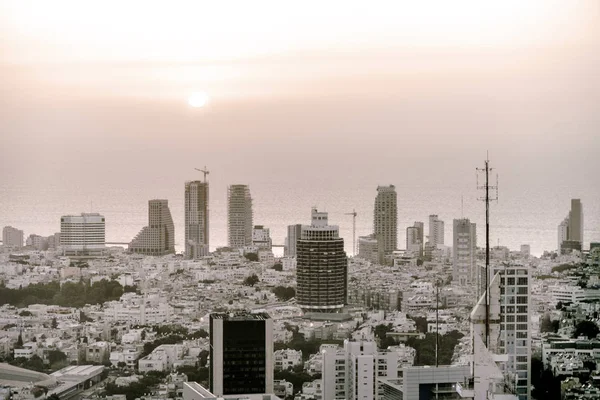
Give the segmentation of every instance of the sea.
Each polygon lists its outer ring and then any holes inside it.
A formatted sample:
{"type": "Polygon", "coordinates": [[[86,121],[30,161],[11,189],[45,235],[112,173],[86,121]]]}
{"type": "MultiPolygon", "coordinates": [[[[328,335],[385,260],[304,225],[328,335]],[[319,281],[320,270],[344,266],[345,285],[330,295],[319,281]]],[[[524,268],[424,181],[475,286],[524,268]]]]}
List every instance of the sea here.
{"type": "MultiPolygon", "coordinates": [[[[80,188],[50,182],[33,186],[15,183],[3,186],[0,191],[0,226],[10,225],[25,231],[25,237],[31,234],[49,235],[60,231],[60,216],[85,212],[98,212],[106,217],[106,242],[129,242],[147,223],[148,214],[147,201],[154,198],[167,198],[175,226],[176,251],[184,251],[184,180],[174,180],[167,185],[149,186],[98,184],[80,188]]],[[[339,226],[347,254],[353,255],[353,221],[352,212],[356,211],[356,238],[373,232],[373,208],[378,184],[386,185],[394,182],[366,184],[362,183],[306,181],[302,182],[272,182],[259,180],[249,184],[253,199],[254,223],[269,228],[274,245],[283,245],[288,224],[310,224],[310,214],[313,207],[328,212],[330,224],[339,226]]],[[[498,199],[490,204],[490,243],[519,251],[521,244],[530,244],[533,256],[557,249],[557,226],[568,214],[571,197],[581,198],[584,212],[584,248],[589,248],[589,242],[600,242],[600,187],[573,188],[530,184],[503,188],[498,192],[498,199]]],[[[423,221],[428,232],[428,215],[435,214],[445,222],[445,244],[451,247],[453,219],[465,217],[477,224],[477,246],[485,246],[485,203],[479,199],[485,194],[472,184],[434,185],[425,182],[421,184],[396,184],[398,212],[398,248],[405,248],[406,228],[416,221],[423,221]]],[[[227,245],[227,185],[231,183],[210,180],[210,250],[227,245]]],[[[276,255],[282,255],[283,248],[275,248],[276,255]]]]}

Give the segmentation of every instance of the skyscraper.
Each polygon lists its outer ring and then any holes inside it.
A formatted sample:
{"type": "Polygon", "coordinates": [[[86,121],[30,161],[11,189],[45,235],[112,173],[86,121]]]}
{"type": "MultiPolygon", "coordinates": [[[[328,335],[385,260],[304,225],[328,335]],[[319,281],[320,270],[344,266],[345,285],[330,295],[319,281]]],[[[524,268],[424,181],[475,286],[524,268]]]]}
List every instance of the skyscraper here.
{"type": "Polygon", "coordinates": [[[341,310],[347,301],[347,258],[344,249],[344,241],[339,236],[339,227],[328,225],[328,214],[312,208],[312,220],[311,225],[302,225],[301,238],[297,242],[297,303],[304,311],[323,312],[335,312],[341,310]]]}
{"type": "Polygon", "coordinates": [[[274,376],[273,359],[273,321],[267,313],[258,313],[254,314],[242,312],[240,313],[214,313],[210,315],[209,327],[210,349],[210,360],[211,364],[209,374],[210,391],[217,396],[240,394],[256,394],[273,393],[273,380],[274,376]]]}
{"type": "Polygon", "coordinates": [[[508,361],[503,364],[503,373],[515,376],[515,388],[520,400],[526,400],[530,398],[531,375],[531,338],[530,325],[531,317],[530,296],[531,278],[529,270],[526,266],[511,264],[492,267],[492,276],[497,275],[500,279],[500,336],[499,347],[500,353],[508,354],[508,361]]]}
{"type": "Polygon", "coordinates": [[[476,224],[471,222],[466,218],[454,219],[453,224],[453,281],[457,284],[463,286],[477,284],[478,276],[476,265],[477,258],[476,253],[476,224]]]}
{"type": "Polygon", "coordinates": [[[148,202],[148,226],[145,226],[135,237],[129,245],[129,251],[136,253],[148,255],[159,256],[175,253],[174,240],[174,225],[168,205],[168,200],[155,199],[148,202]]]}
{"type": "Polygon", "coordinates": [[[18,229],[11,226],[5,226],[3,229],[3,237],[2,235],[3,245],[6,246],[16,247],[18,248],[23,247],[24,243],[24,235],[23,231],[18,229]]]}
{"type": "Polygon", "coordinates": [[[420,238],[420,229],[415,226],[411,226],[406,228],[406,250],[407,252],[417,256],[422,256],[423,244],[420,238]]]}
{"type": "Polygon", "coordinates": [[[444,221],[438,219],[438,215],[429,215],[429,241],[430,245],[434,247],[438,245],[444,245],[444,221]]]}
{"type": "Polygon", "coordinates": [[[83,213],[80,215],[73,215],[61,216],[61,222],[60,243],[61,249],[65,255],[82,256],[99,255],[105,248],[105,217],[97,213],[83,213]]]}
{"type": "Polygon", "coordinates": [[[419,221],[415,221],[413,225],[413,227],[417,228],[418,230],[419,235],[418,238],[423,245],[425,243],[424,238],[424,223],[419,221]]]}
{"type": "Polygon", "coordinates": [[[558,246],[559,254],[568,248],[577,248],[581,250],[583,246],[583,211],[580,199],[571,199],[571,209],[566,217],[558,227],[558,246]]]}
{"type": "Polygon", "coordinates": [[[209,251],[209,189],[208,182],[195,181],[185,182],[185,256],[189,259],[193,259],[207,255],[209,251]]]}
{"type": "Polygon", "coordinates": [[[387,186],[377,186],[377,193],[374,208],[374,232],[375,236],[380,243],[380,249],[385,254],[389,254],[397,249],[397,195],[394,184],[387,186]]]}
{"type": "Polygon", "coordinates": [[[228,246],[235,249],[239,249],[252,245],[253,217],[252,200],[249,187],[248,185],[237,184],[228,186],[228,246]]]}
{"type": "Polygon", "coordinates": [[[285,242],[284,255],[288,257],[295,257],[297,250],[297,242],[301,236],[302,224],[296,224],[294,225],[289,225],[287,228],[287,236],[285,242]]]}

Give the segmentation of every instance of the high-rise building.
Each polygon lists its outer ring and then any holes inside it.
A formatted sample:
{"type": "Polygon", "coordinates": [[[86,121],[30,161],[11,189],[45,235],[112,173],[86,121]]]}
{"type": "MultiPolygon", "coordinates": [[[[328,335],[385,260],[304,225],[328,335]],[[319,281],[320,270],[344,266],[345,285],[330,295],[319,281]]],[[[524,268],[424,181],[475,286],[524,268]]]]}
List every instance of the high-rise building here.
{"type": "Polygon", "coordinates": [[[16,247],[18,248],[23,247],[24,243],[24,235],[23,231],[18,229],[11,226],[5,226],[3,229],[3,237],[2,235],[3,245],[6,246],[16,247]]]}
{"type": "Polygon", "coordinates": [[[558,225],[558,248],[560,254],[567,248],[583,248],[583,211],[580,199],[571,199],[571,209],[565,219],[558,225]],[[567,246],[563,246],[563,242],[572,242],[567,246]],[[579,242],[580,246],[577,245],[579,242]]]}
{"type": "Polygon", "coordinates": [[[423,251],[423,244],[420,238],[422,231],[416,226],[410,226],[412,227],[407,227],[406,232],[406,249],[407,253],[411,253],[413,255],[417,256],[421,256],[423,251]]]}
{"type": "Polygon", "coordinates": [[[505,264],[490,268],[491,279],[488,288],[487,302],[485,292],[480,298],[470,315],[473,349],[474,388],[465,390],[459,383],[456,387],[462,398],[500,398],[525,400],[530,398],[531,372],[531,340],[530,323],[531,311],[530,290],[531,278],[528,268],[519,265],[505,264]],[[494,393],[503,396],[493,397],[494,393]],[[466,392],[472,392],[470,397],[466,392]]]}
{"type": "Polygon", "coordinates": [[[297,303],[304,311],[321,312],[336,312],[342,309],[347,300],[347,258],[344,248],[344,241],[339,236],[339,227],[328,225],[328,214],[312,208],[312,220],[311,225],[302,225],[301,238],[297,242],[297,288],[296,297],[297,303]]]}
{"type": "Polygon", "coordinates": [[[424,223],[419,221],[415,221],[413,225],[413,227],[417,228],[418,230],[418,238],[423,245],[425,243],[424,238],[424,223]]]}
{"type": "Polygon", "coordinates": [[[457,284],[463,286],[477,284],[478,278],[478,271],[476,267],[477,257],[477,247],[476,224],[471,222],[467,217],[460,219],[454,219],[453,224],[453,281],[457,284]]]}
{"type": "Polygon", "coordinates": [[[287,228],[287,236],[285,240],[284,256],[289,257],[295,257],[297,250],[297,242],[301,236],[302,224],[296,224],[294,225],[289,225],[287,228]]]}
{"type": "Polygon", "coordinates": [[[37,250],[44,251],[48,249],[48,238],[35,234],[30,234],[26,241],[26,246],[31,247],[32,247],[37,250]]]}
{"type": "Polygon", "coordinates": [[[99,255],[105,250],[105,217],[97,213],[83,213],[80,215],[69,215],[61,217],[61,221],[60,244],[63,254],[77,256],[79,255],[84,256],[99,255]]]}
{"type": "Polygon", "coordinates": [[[210,391],[218,396],[241,394],[256,394],[273,393],[274,366],[273,361],[273,321],[267,313],[258,313],[254,314],[243,312],[241,313],[214,313],[210,315],[209,327],[210,347],[210,365],[209,377],[210,391]]]}
{"type": "Polygon", "coordinates": [[[195,181],[185,182],[185,256],[189,259],[195,259],[209,254],[209,187],[208,182],[195,181]]]}
{"type": "Polygon", "coordinates": [[[322,375],[323,387],[323,399],[338,400],[370,400],[381,398],[383,387],[379,384],[379,379],[397,379],[398,369],[398,360],[399,356],[397,352],[378,351],[376,342],[354,342],[345,340],[343,348],[329,348],[324,350],[323,355],[322,375]]]}
{"type": "Polygon", "coordinates": [[[228,246],[235,249],[241,249],[252,244],[253,217],[252,200],[249,187],[248,185],[237,184],[228,186],[228,246]]]}
{"type": "Polygon", "coordinates": [[[374,208],[374,232],[375,236],[380,243],[380,248],[384,254],[389,254],[397,249],[397,195],[394,184],[387,186],[377,186],[377,193],[374,208]]]}
{"type": "Polygon", "coordinates": [[[270,237],[270,230],[262,225],[257,225],[253,227],[252,236],[252,245],[259,249],[265,249],[272,250],[272,241],[270,237]]]}
{"type": "Polygon", "coordinates": [[[444,245],[444,221],[438,219],[438,215],[429,215],[429,242],[431,246],[435,247],[438,245],[444,245]]]}
{"type": "Polygon", "coordinates": [[[366,236],[360,236],[358,239],[358,258],[361,258],[370,261],[371,263],[378,264],[380,263],[380,255],[378,241],[373,234],[366,236]]]}
{"type": "Polygon", "coordinates": [[[129,244],[129,251],[136,253],[155,256],[160,256],[175,253],[174,240],[174,225],[168,205],[168,200],[150,200],[148,204],[148,225],[141,230],[129,244]]]}

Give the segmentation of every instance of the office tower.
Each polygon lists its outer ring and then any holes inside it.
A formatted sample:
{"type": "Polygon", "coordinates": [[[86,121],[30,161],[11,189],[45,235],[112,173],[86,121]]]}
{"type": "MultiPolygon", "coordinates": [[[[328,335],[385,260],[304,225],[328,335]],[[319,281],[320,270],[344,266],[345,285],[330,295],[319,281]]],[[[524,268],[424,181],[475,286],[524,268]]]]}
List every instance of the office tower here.
{"type": "Polygon", "coordinates": [[[421,244],[423,244],[425,243],[424,238],[424,223],[419,221],[415,221],[413,225],[413,227],[417,228],[418,230],[418,239],[419,239],[421,244]]]}
{"type": "Polygon", "coordinates": [[[429,215],[429,241],[430,245],[435,246],[444,244],[444,221],[438,219],[438,215],[429,215]]]}
{"type": "Polygon", "coordinates": [[[228,246],[234,249],[241,249],[252,244],[253,215],[252,202],[249,186],[237,184],[228,186],[228,246]]]}
{"type": "Polygon", "coordinates": [[[388,186],[378,186],[377,191],[374,208],[374,233],[377,240],[381,242],[380,249],[385,254],[389,254],[397,249],[397,195],[393,184],[388,186]]]}
{"type": "Polygon", "coordinates": [[[328,225],[328,213],[320,212],[313,208],[311,225],[303,225],[300,239],[297,243],[297,290],[296,295],[297,305],[305,311],[320,312],[335,312],[341,310],[346,302],[347,296],[347,258],[344,249],[344,241],[339,236],[339,227],[328,225]]]}
{"type": "Polygon", "coordinates": [[[195,181],[185,182],[185,256],[189,259],[195,259],[209,254],[209,189],[208,182],[195,181]]]}
{"type": "Polygon", "coordinates": [[[406,232],[406,252],[411,254],[415,256],[421,256],[423,249],[423,244],[420,239],[421,233],[419,227],[415,226],[410,226],[412,227],[407,227],[406,232]]]}
{"type": "Polygon", "coordinates": [[[175,253],[174,240],[174,225],[168,205],[168,200],[150,200],[148,204],[148,225],[141,230],[129,244],[129,251],[136,253],[155,256],[160,256],[175,253]]]}
{"type": "Polygon", "coordinates": [[[583,244],[583,214],[582,205],[580,199],[571,199],[571,209],[566,217],[558,227],[558,249],[560,253],[573,249],[582,250],[583,244]]]}
{"type": "Polygon", "coordinates": [[[285,240],[284,256],[289,257],[295,257],[297,250],[297,242],[301,236],[302,224],[296,224],[294,225],[289,225],[287,228],[287,236],[285,240]]]}
{"type": "Polygon", "coordinates": [[[44,251],[48,249],[48,238],[35,234],[30,234],[26,241],[26,246],[31,247],[32,247],[37,250],[44,251]]]}
{"type": "Polygon", "coordinates": [[[61,217],[60,245],[64,255],[97,255],[102,253],[105,248],[105,217],[97,213],[83,213],[80,215],[69,215],[61,217]]]}
{"type": "Polygon", "coordinates": [[[24,235],[23,231],[18,229],[11,226],[5,226],[3,229],[3,237],[2,235],[3,245],[6,246],[16,247],[18,248],[23,247],[24,243],[24,235]]]}
{"type": "Polygon", "coordinates": [[[379,379],[397,379],[398,367],[398,352],[378,352],[376,342],[354,342],[345,340],[343,348],[326,348],[323,353],[322,375],[323,387],[323,399],[338,400],[372,400],[381,397],[382,394],[379,379]]]}
{"type": "Polygon", "coordinates": [[[360,236],[358,239],[358,258],[361,258],[375,264],[380,264],[380,254],[379,250],[378,241],[373,234],[366,236],[360,236]]]}
{"type": "Polygon", "coordinates": [[[242,312],[240,313],[214,313],[210,315],[209,326],[210,348],[210,360],[211,364],[209,374],[210,391],[217,396],[240,394],[256,394],[273,393],[274,366],[273,361],[273,321],[267,313],[258,313],[254,314],[242,312]]]}
{"type": "Polygon", "coordinates": [[[476,266],[477,257],[476,252],[476,224],[471,222],[466,218],[454,219],[453,224],[453,281],[457,284],[462,286],[478,284],[478,272],[476,266]]]}
{"type": "Polygon", "coordinates": [[[265,249],[272,250],[272,241],[270,237],[270,232],[269,228],[266,228],[262,225],[257,225],[253,227],[252,236],[252,245],[259,249],[265,249]]]}

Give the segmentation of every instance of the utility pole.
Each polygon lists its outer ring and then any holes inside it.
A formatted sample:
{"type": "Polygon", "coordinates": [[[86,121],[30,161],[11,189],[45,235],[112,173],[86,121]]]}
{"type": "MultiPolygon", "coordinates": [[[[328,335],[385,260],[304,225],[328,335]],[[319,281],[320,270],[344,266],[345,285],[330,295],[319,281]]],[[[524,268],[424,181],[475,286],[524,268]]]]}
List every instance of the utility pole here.
{"type": "Polygon", "coordinates": [[[489,156],[488,154],[483,168],[476,168],[477,172],[477,188],[485,190],[485,196],[479,199],[480,200],[485,202],[486,210],[486,250],[485,273],[485,306],[486,310],[485,331],[485,343],[489,348],[489,305],[490,301],[489,296],[489,274],[490,252],[490,240],[489,233],[490,229],[489,225],[490,211],[490,201],[498,201],[498,179],[496,175],[496,185],[492,187],[489,183],[489,177],[490,173],[493,169],[489,167],[489,156]],[[479,185],[479,175],[480,173],[485,175],[485,182],[483,185],[479,185]],[[495,189],[497,194],[492,199],[490,196],[490,189],[495,189]]]}
{"type": "Polygon", "coordinates": [[[353,208],[353,212],[349,213],[345,213],[345,215],[349,215],[353,216],[353,256],[356,256],[356,220],[357,214],[355,210],[353,208]]]}

